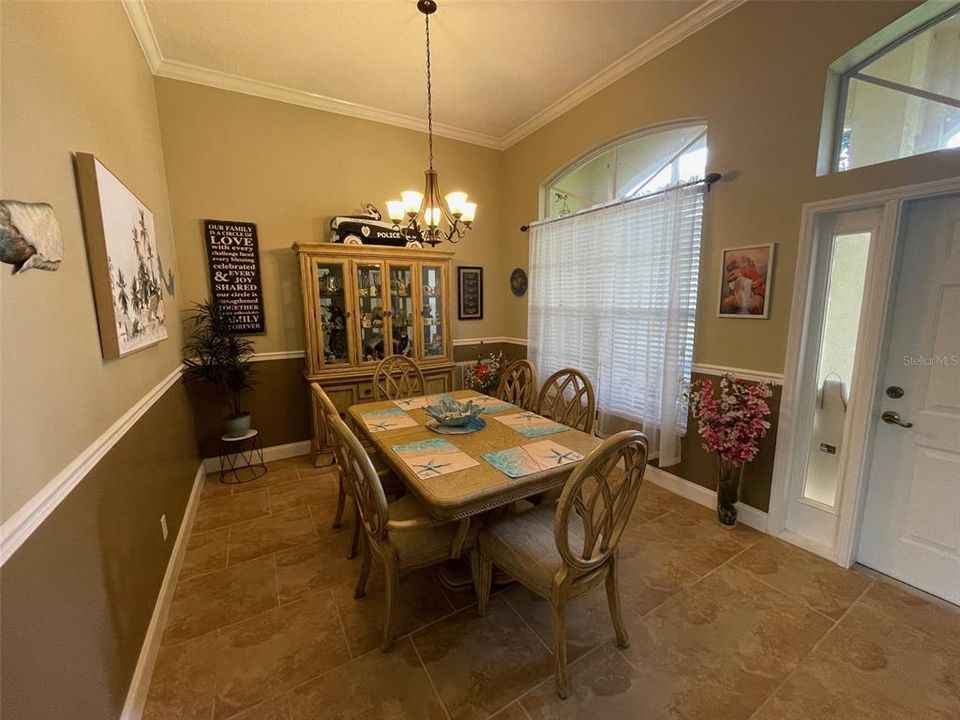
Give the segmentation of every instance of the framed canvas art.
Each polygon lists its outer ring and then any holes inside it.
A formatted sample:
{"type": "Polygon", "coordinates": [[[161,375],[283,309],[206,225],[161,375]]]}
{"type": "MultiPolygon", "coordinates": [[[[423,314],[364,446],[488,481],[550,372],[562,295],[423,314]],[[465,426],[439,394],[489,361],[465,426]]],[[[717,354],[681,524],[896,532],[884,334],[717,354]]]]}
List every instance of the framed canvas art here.
{"type": "Polygon", "coordinates": [[[93,155],[79,152],[74,158],[85,239],[95,299],[102,351],[104,358],[120,358],[166,339],[167,331],[163,296],[164,276],[157,248],[153,214],[136,196],[93,155]]]}
{"type": "Polygon", "coordinates": [[[719,317],[764,319],[769,316],[769,305],[775,244],[768,244],[725,249],[722,251],[721,266],[721,281],[718,313],[719,317]]]}
{"type": "Polygon", "coordinates": [[[459,266],[457,270],[458,274],[458,320],[464,320],[483,319],[483,268],[475,266],[459,266]]]}

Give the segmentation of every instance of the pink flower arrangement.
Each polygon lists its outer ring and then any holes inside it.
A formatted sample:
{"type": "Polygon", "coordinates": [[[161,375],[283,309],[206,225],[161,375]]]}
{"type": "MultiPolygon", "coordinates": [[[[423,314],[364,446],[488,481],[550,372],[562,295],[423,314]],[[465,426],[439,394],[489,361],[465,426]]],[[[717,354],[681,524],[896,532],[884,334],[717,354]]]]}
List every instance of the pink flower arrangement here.
{"type": "Polygon", "coordinates": [[[752,461],[757,454],[759,442],[766,434],[771,424],[763,418],[770,414],[770,408],[764,400],[772,395],[769,382],[748,383],[738,379],[733,374],[725,374],[719,384],[719,397],[715,397],[713,383],[707,379],[693,382],[687,395],[692,414],[698,422],[700,435],[704,440],[703,448],[709,452],[717,453],[722,463],[738,468],[752,461]]]}

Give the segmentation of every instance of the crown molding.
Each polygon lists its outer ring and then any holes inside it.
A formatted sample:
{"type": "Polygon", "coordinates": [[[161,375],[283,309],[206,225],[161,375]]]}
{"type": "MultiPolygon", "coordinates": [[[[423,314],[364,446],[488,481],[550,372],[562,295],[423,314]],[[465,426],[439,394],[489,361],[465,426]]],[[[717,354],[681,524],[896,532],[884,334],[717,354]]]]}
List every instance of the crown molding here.
{"type": "MultiPolygon", "coordinates": [[[[151,71],[157,76],[211,87],[417,131],[425,133],[425,119],[237,75],[164,58],[143,0],[123,0],[123,6],[151,71]]],[[[743,4],[747,0],[708,0],[614,62],[501,138],[445,124],[434,124],[434,135],[497,150],[505,150],[676,44],[743,4]]]]}
{"type": "Polygon", "coordinates": [[[155,74],[163,59],[157,38],[143,0],[122,0],[122,4],[151,72],[155,74]]]}
{"type": "Polygon", "coordinates": [[[731,11],[743,4],[747,0],[708,0],[620,58],[501,138],[501,149],[507,149],[657,56],[731,11]]]}
{"type": "MultiPolygon", "coordinates": [[[[332,113],[381,123],[422,133],[426,133],[426,119],[415,117],[266,82],[163,58],[153,72],[158,76],[188,82],[332,113]]],[[[501,149],[501,141],[496,137],[439,123],[433,123],[434,135],[494,149],[501,149]]]]}

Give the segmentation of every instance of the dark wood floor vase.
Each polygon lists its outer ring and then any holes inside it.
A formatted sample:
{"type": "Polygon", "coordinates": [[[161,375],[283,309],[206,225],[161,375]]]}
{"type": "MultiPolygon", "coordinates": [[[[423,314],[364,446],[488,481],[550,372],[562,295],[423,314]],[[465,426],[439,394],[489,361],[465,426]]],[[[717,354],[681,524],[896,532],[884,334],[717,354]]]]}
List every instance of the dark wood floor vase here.
{"type": "Polygon", "coordinates": [[[555,691],[549,603],[517,585],[493,592],[485,617],[477,617],[474,594],[445,592],[429,568],[402,577],[393,647],[385,654],[380,651],[385,592],[382,573],[372,572],[363,599],[353,598],[361,561],[346,559],[352,528],[331,529],[337,502],[336,476],[303,458],[272,463],[267,477],[245,486],[223,487],[213,475],[205,487],[150,688],[144,720],[303,720],[389,718],[396,720],[542,719],[777,720],[952,718],[960,716],[956,679],[960,665],[960,617],[956,610],[855,569],[849,571],[742,525],[730,531],[717,527],[713,512],[645,481],[620,544],[620,591],[630,648],[616,647],[603,586],[570,604],[567,622],[569,697],[561,701],[555,691]]]}

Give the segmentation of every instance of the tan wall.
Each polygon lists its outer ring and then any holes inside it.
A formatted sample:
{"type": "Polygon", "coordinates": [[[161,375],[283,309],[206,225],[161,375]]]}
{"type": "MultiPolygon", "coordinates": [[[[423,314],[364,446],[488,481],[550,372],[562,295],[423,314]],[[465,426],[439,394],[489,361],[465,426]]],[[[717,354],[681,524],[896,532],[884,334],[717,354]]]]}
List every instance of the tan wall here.
{"type": "MultiPolygon", "coordinates": [[[[0,483],[0,519],[7,519],[179,364],[181,340],[177,322],[169,323],[169,340],[119,360],[103,361],[78,205],[71,152],[83,151],[95,154],[144,201],[154,213],[159,251],[166,266],[176,269],[153,80],[120,3],[62,3],[4,2],[2,33],[2,115],[0,119],[0,197],[52,203],[59,219],[65,248],[61,268],[54,273],[34,270],[12,278],[8,267],[0,268],[0,292],[3,335],[0,349],[2,410],[2,479],[0,483]]],[[[176,300],[167,299],[170,319],[176,317],[176,300]]]]}
{"type": "Polygon", "coordinates": [[[191,412],[183,385],[173,385],[101,460],[0,569],[0,703],[3,720],[105,720],[119,717],[197,469],[191,412]],[[170,534],[166,542],[161,538],[159,514],[166,514],[170,534]]]}
{"type": "MultiPolygon", "coordinates": [[[[303,349],[302,309],[298,267],[290,245],[296,242],[327,240],[330,216],[355,212],[368,201],[385,211],[385,202],[406,189],[422,189],[426,159],[426,136],[422,133],[177,81],[157,79],[157,90],[173,216],[182,268],[180,301],[183,307],[210,294],[202,235],[203,218],[250,221],[257,224],[261,254],[267,333],[256,339],[258,352],[303,349]]],[[[485,311],[483,321],[454,321],[454,338],[501,335],[504,323],[500,294],[508,288],[508,272],[501,250],[499,206],[500,152],[445,139],[436,138],[436,163],[443,192],[464,189],[479,205],[475,227],[457,247],[454,265],[482,265],[485,269],[485,311]]]]}
{"type": "MultiPolygon", "coordinates": [[[[653,125],[688,118],[705,118],[709,126],[709,170],[728,176],[709,195],[705,213],[695,361],[775,372],[783,370],[802,204],[809,202],[960,174],[957,153],[920,156],[818,178],[815,174],[825,79],[830,63],[913,7],[914,3],[749,2],[687,39],[504,152],[502,179],[502,233],[509,265],[527,265],[527,237],[517,228],[537,217],[539,185],[571,160],[618,136],[653,125]],[[778,242],[770,320],[718,319],[716,313],[721,248],[767,242],[778,242]]],[[[526,299],[505,297],[505,335],[526,337],[526,299]]]]}

